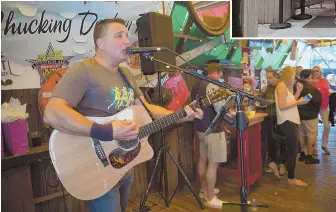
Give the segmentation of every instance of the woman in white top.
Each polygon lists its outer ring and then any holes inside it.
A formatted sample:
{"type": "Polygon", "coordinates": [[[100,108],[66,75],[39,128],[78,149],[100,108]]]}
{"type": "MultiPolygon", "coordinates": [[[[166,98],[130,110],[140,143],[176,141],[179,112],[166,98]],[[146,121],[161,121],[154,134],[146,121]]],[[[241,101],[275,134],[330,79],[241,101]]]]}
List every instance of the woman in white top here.
{"type": "MultiPolygon", "coordinates": [[[[293,96],[293,89],[295,80],[295,69],[289,66],[282,69],[282,80],[277,86],[275,92],[277,123],[282,133],[285,135],[288,154],[287,159],[288,181],[289,184],[299,186],[308,186],[305,182],[295,179],[294,175],[296,163],[296,158],[298,151],[298,146],[297,125],[300,124],[300,119],[297,106],[309,103],[302,98],[298,99],[299,96],[302,90],[302,84],[298,83],[296,85],[296,92],[293,96]]],[[[277,170],[277,167],[271,167],[273,172],[277,170]]]]}

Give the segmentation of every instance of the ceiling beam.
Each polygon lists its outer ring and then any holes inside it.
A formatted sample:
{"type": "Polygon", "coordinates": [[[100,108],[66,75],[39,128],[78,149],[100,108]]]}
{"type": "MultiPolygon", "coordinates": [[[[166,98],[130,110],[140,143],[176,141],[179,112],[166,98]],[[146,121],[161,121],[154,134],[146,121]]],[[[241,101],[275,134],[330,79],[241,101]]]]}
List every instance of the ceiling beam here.
{"type": "Polygon", "coordinates": [[[205,38],[197,37],[189,35],[184,34],[174,33],[174,37],[182,38],[190,40],[195,40],[201,42],[209,42],[212,40],[205,38]]]}
{"type": "MultiPolygon", "coordinates": [[[[219,37],[209,42],[204,44],[189,51],[185,52],[182,54],[180,55],[187,61],[189,61],[199,56],[205,52],[210,50],[216,48],[216,46],[221,44],[221,37],[219,37]]],[[[181,59],[180,57],[176,57],[176,66],[180,66],[186,63],[186,62],[181,59]]]]}
{"type": "MultiPolygon", "coordinates": [[[[179,38],[178,41],[176,48],[176,52],[179,54],[183,53],[185,45],[187,41],[187,39],[185,38],[177,37],[179,38]]],[[[193,21],[191,17],[189,17],[187,22],[184,28],[183,33],[185,35],[189,33],[192,25],[193,23],[193,21]]]]}

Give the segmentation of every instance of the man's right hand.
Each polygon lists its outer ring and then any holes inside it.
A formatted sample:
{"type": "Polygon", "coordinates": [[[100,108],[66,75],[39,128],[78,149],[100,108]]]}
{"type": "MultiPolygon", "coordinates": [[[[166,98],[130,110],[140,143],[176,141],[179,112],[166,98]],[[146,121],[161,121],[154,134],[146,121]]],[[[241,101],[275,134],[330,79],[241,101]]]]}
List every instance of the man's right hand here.
{"type": "Polygon", "coordinates": [[[303,85],[301,83],[297,82],[296,85],[296,93],[299,95],[301,92],[303,88],[303,85]]]}
{"type": "Polygon", "coordinates": [[[305,100],[302,96],[301,98],[297,100],[298,105],[304,105],[308,103],[309,101],[310,100],[305,100]]]}
{"type": "Polygon", "coordinates": [[[126,120],[115,120],[110,123],[112,123],[113,131],[113,138],[114,140],[125,141],[136,139],[138,138],[139,128],[135,123],[134,121],[126,120]]]}

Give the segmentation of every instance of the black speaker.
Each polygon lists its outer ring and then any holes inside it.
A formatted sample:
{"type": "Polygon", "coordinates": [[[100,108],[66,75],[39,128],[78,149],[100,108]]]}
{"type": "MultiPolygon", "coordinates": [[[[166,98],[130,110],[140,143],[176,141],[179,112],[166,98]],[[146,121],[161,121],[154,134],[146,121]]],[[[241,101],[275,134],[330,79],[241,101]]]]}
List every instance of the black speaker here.
{"type": "MultiPolygon", "coordinates": [[[[136,21],[137,28],[138,34],[139,47],[165,47],[174,50],[174,41],[172,25],[172,20],[170,16],[165,15],[158,13],[151,12],[143,15],[136,21]]],[[[141,65],[141,70],[144,75],[150,75],[154,74],[159,71],[162,72],[174,71],[174,68],[168,68],[163,64],[149,60],[142,55],[140,55],[141,65]]],[[[176,55],[172,52],[166,51],[151,53],[152,56],[157,59],[176,66],[176,55]]]]}

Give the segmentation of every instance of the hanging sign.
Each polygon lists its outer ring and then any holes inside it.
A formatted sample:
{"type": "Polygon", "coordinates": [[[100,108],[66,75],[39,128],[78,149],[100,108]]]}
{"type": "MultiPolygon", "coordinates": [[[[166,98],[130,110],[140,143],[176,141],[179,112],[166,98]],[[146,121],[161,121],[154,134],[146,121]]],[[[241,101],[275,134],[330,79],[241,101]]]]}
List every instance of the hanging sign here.
{"type": "MultiPolygon", "coordinates": [[[[1,33],[2,79],[2,90],[40,88],[50,75],[63,68],[67,68],[71,63],[94,56],[95,52],[93,38],[93,33],[94,25],[100,20],[107,18],[123,18],[126,22],[126,26],[129,31],[129,38],[132,44],[138,40],[137,29],[135,22],[142,14],[150,12],[162,12],[162,2],[137,2],[117,1],[91,2],[87,1],[59,2],[54,1],[48,2],[36,1],[26,2],[6,1],[1,3],[1,21],[2,29],[1,33]]],[[[139,68],[139,63],[134,55],[130,60],[121,64],[131,69],[135,69],[139,68]]],[[[165,2],[165,12],[169,16],[174,2],[165,2]]]]}

